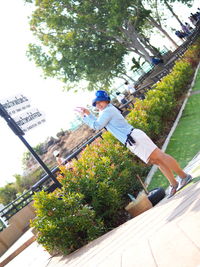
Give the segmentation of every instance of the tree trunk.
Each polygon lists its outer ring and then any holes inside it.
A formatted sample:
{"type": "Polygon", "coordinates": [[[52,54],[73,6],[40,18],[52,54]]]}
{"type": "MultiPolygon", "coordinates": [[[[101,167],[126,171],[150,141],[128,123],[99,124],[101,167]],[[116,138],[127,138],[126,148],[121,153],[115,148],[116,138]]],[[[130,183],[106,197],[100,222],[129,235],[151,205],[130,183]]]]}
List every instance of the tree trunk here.
{"type": "Polygon", "coordinates": [[[153,54],[151,55],[157,56],[159,53],[159,51],[154,48],[150,43],[150,42],[145,39],[145,36],[143,36],[140,34],[138,34],[139,37],[141,42],[147,50],[148,50],[153,54]]]}
{"type": "Polygon", "coordinates": [[[167,2],[168,1],[164,0],[164,2],[165,4],[172,14],[177,20],[182,27],[182,24],[184,23],[181,22],[178,16],[178,15],[175,14],[172,8],[167,2]]]}
{"type": "Polygon", "coordinates": [[[161,31],[171,42],[174,46],[176,48],[178,48],[178,45],[177,44],[170,36],[156,21],[151,17],[149,15],[148,20],[151,24],[152,25],[161,31]]]}
{"type": "Polygon", "coordinates": [[[159,25],[162,26],[160,19],[159,13],[158,10],[158,0],[155,0],[156,10],[156,14],[157,20],[159,25]]]}
{"type": "Polygon", "coordinates": [[[122,45],[127,48],[128,51],[136,53],[138,55],[143,58],[148,62],[151,63],[151,56],[147,50],[143,45],[140,40],[139,36],[138,36],[136,31],[134,27],[131,23],[132,22],[126,22],[126,27],[119,27],[119,30],[123,33],[124,37],[118,35],[114,35],[106,30],[104,28],[103,30],[98,28],[98,29],[93,26],[92,27],[91,26],[92,30],[98,31],[97,30],[105,34],[106,34],[107,38],[116,41],[122,45]]]}
{"type": "Polygon", "coordinates": [[[151,63],[151,57],[150,55],[143,45],[140,41],[139,35],[138,34],[131,22],[128,22],[126,28],[121,28],[121,30],[125,36],[129,41],[131,44],[131,46],[137,50],[137,54],[139,54],[138,52],[140,52],[140,57],[141,55],[147,62],[151,63]]]}
{"type": "MultiPolygon", "coordinates": [[[[125,32],[123,31],[127,31],[125,29],[121,29],[122,33],[123,32],[125,36],[125,38],[124,38],[117,36],[112,36],[112,40],[113,38],[115,42],[116,41],[125,47],[126,47],[128,51],[133,52],[141,57],[145,59],[145,61],[149,62],[149,60],[150,56],[146,50],[147,55],[141,52],[140,50],[141,50],[137,44],[136,45],[134,40],[134,44],[131,39],[127,37],[125,32]]],[[[144,47],[143,48],[144,50],[144,47]]]]}

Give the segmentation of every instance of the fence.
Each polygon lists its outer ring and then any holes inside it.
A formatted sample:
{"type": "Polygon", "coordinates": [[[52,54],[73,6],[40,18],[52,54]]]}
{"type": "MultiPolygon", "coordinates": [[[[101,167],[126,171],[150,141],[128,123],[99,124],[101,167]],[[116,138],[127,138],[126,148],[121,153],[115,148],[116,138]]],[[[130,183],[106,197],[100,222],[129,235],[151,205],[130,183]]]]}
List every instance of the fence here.
{"type": "MultiPolygon", "coordinates": [[[[48,192],[51,192],[55,190],[57,186],[53,183],[52,185],[52,181],[48,175],[45,175],[44,177],[32,186],[30,190],[21,195],[16,199],[0,210],[0,217],[2,217],[7,222],[10,218],[33,200],[33,194],[38,191],[44,190],[48,192]]],[[[84,143],[65,159],[64,164],[74,158],[76,158],[76,160],[79,153],[88,145],[92,143],[96,138],[101,137],[103,130],[102,130],[96,134],[84,143]]],[[[55,167],[50,171],[54,174],[55,174],[59,171],[59,167],[55,167]]],[[[2,225],[4,224],[0,225],[0,231],[6,226],[2,225]]]]}

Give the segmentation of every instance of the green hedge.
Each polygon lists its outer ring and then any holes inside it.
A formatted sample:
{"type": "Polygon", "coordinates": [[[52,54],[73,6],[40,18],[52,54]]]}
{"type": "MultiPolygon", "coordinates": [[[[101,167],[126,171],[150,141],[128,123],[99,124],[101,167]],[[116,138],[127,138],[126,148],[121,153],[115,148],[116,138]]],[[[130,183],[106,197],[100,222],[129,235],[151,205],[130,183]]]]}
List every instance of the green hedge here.
{"type": "MultiPolygon", "coordinates": [[[[62,252],[68,253],[87,243],[89,241],[121,224],[127,219],[124,207],[128,202],[127,194],[136,192],[140,190],[141,186],[135,178],[137,173],[144,179],[150,167],[145,165],[123,146],[109,133],[103,133],[103,139],[97,140],[87,147],[81,154],[79,160],[73,160],[73,170],[67,170],[62,168],[63,176],[57,177],[63,185],[62,189],[50,194],[42,192],[38,193],[34,196],[37,217],[32,224],[38,231],[38,242],[44,245],[49,251],[56,250],[62,252]]],[[[184,94],[187,88],[187,84],[190,80],[194,71],[193,67],[198,61],[199,46],[199,40],[196,45],[189,49],[185,54],[182,59],[177,62],[169,75],[168,75],[151,90],[146,95],[145,101],[137,100],[134,108],[126,118],[134,127],[142,129],[156,141],[163,133],[165,127],[174,114],[178,99],[184,94]]]]}
{"type": "Polygon", "coordinates": [[[140,100],[136,101],[134,108],[127,116],[127,120],[135,127],[143,129],[149,136],[155,140],[159,138],[159,137],[163,131],[165,125],[168,120],[173,117],[174,109],[177,104],[177,100],[184,92],[187,88],[186,85],[192,76],[193,70],[190,63],[185,60],[179,60],[175,65],[172,72],[161,80],[153,89],[147,92],[146,97],[143,101],[140,100]]]}

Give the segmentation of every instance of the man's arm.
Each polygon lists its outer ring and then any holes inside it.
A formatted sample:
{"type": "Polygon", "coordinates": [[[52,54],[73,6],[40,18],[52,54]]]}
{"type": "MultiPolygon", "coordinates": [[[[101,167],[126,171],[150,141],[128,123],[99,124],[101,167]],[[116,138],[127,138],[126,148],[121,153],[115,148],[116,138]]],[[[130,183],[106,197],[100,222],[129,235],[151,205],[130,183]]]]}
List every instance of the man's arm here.
{"type": "Polygon", "coordinates": [[[107,125],[111,118],[111,116],[110,112],[103,112],[98,119],[92,114],[91,113],[87,116],[84,116],[83,121],[91,128],[95,130],[99,130],[103,129],[107,125]]]}

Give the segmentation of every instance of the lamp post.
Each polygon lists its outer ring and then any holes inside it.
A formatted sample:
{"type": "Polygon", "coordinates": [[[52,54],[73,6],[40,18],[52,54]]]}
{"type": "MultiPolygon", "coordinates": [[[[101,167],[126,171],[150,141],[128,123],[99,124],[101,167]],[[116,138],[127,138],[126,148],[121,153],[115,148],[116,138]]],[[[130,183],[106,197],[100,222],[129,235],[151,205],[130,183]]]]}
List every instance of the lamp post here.
{"type": "Polygon", "coordinates": [[[27,148],[36,160],[44,170],[55,183],[57,186],[57,187],[61,188],[62,186],[50,170],[37,154],[34,150],[29,144],[23,136],[25,134],[22,129],[18,126],[14,120],[8,113],[5,109],[1,103],[0,106],[0,116],[2,116],[7,123],[10,128],[18,137],[23,143],[27,148]]]}

